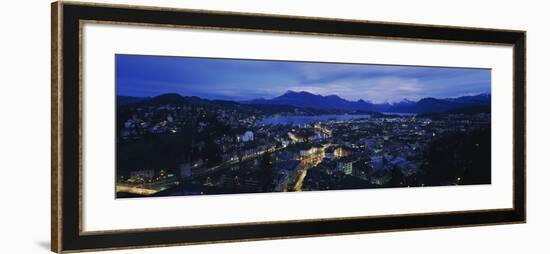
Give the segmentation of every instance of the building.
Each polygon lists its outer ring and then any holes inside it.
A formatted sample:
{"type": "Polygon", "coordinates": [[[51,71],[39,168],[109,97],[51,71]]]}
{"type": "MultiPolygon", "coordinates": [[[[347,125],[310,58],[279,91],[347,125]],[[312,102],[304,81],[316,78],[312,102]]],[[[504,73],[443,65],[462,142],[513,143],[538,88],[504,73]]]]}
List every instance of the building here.
{"type": "Polygon", "coordinates": [[[365,151],[371,151],[376,150],[377,146],[378,148],[379,146],[376,140],[374,139],[367,139],[364,141],[365,151]]]}
{"type": "Polygon", "coordinates": [[[347,156],[348,154],[348,152],[341,147],[336,147],[334,151],[334,155],[335,159],[336,159],[347,156]]]}
{"type": "Polygon", "coordinates": [[[353,164],[353,176],[354,176],[360,179],[366,180],[368,179],[370,174],[372,174],[372,168],[368,159],[367,160],[363,159],[358,161],[353,164]]]}
{"type": "Polygon", "coordinates": [[[327,149],[325,149],[325,158],[329,160],[334,160],[335,158],[334,153],[334,149],[335,148],[331,147],[327,149]]]}
{"type": "Polygon", "coordinates": [[[329,159],[330,160],[335,160],[344,157],[348,155],[348,152],[341,147],[331,147],[325,150],[325,158],[329,159]]]}
{"type": "Polygon", "coordinates": [[[227,189],[231,189],[238,192],[242,191],[245,192],[258,192],[262,190],[261,184],[258,180],[248,177],[244,176],[239,176],[233,172],[224,174],[220,177],[220,183],[223,188],[227,189]]]}
{"type": "Polygon", "coordinates": [[[285,191],[285,189],[286,189],[290,179],[289,176],[288,172],[284,171],[280,171],[276,176],[274,182],[274,186],[275,186],[273,191],[280,192],[285,191]]]}
{"type": "Polygon", "coordinates": [[[254,135],[252,131],[247,131],[240,137],[242,142],[250,142],[254,140],[254,135]]]}
{"type": "Polygon", "coordinates": [[[382,169],[384,165],[384,161],[382,156],[373,156],[369,159],[371,159],[372,167],[375,171],[381,170],[382,169]]]}
{"type": "Polygon", "coordinates": [[[353,171],[353,161],[349,160],[341,160],[343,161],[338,161],[336,165],[336,169],[339,171],[344,172],[345,175],[352,175],[353,171]]]}
{"type": "Polygon", "coordinates": [[[408,164],[409,164],[407,160],[405,158],[398,156],[394,157],[393,156],[392,160],[389,160],[389,163],[393,165],[398,167],[398,168],[402,170],[407,168],[408,164]]]}
{"type": "Polygon", "coordinates": [[[134,123],[133,119],[129,119],[124,123],[124,127],[127,128],[134,128],[134,123]]]}
{"type": "Polygon", "coordinates": [[[300,161],[298,160],[290,160],[286,161],[282,161],[278,162],[277,163],[275,167],[278,171],[296,172],[295,171],[297,170],[300,163],[300,161]]]}
{"type": "Polygon", "coordinates": [[[131,172],[131,179],[138,180],[149,180],[153,179],[155,175],[155,171],[152,169],[146,169],[142,170],[136,170],[131,172]]]}
{"type": "Polygon", "coordinates": [[[289,132],[287,133],[288,137],[293,144],[300,143],[301,143],[305,142],[304,138],[300,136],[293,133],[293,132],[289,132]]]}
{"type": "Polygon", "coordinates": [[[300,157],[304,162],[309,163],[319,163],[325,156],[324,147],[320,145],[314,145],[316,146],[312,146],[300,149],[299,153],[300,157]]]}
{"type": "Polygon", "coordinates": [[[299,150],[301,151],[299,152],[301,157],[307,157],[312,155],[316,153],[317,152],[317,148],[313,146],[310,147],[299,150]]]}
{"type": "Polygon", "coordinates": [[[325,139],[329,137],[325,132],[319,130],[315,130],[313,137],[312,135],[313,140],[321,140],[325,139]]]}
{"type": "Polygon", "coordinates": [[[376,172],[371,176],[371,184],[378,185],[384,185],[388,183],[391,179],[391,173],[392,172],[388,171],[381,170],[376,172]]]}
{"type": "Polygon", "coordinates": [[[189,163],[183,163],[179,165],[180,174],[182,178],[188,177],[191,176],[191,164],[189,163]]]}

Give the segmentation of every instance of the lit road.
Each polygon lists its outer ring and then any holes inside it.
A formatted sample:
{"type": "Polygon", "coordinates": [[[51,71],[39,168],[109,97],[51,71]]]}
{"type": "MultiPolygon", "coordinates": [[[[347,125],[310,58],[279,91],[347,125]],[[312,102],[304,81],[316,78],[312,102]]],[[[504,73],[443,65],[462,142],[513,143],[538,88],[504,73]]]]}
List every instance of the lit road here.
{"type": "MultiPolygon", "coordinates": [[[[215,172],[217,170],[226,166],[234,165],[235,164],[239,162],[239,159],[230,159],[232,160],[225,161],[215,166],[209,168],[204,172],[200,174],[196,175],[196,177],[206,174],[215,172]]],[[[282,147],[278,148],[270,148],[266,150],[261,151],[249,156],[243,157],[241,161],[245,161],[256,158],[262,155],[267,152],[275,152],[285,148],[286,147],[282,147]]]]}
{"type": "MultiPolygon", "coordinates": [[[[294,191],[298,191],[296,192],[302,191],[303,181],[304,180],[306,175],[307,175],[307,169],[303,168],[302,168],[298,170],[298,175],[296,183],[294,187],[294,191]]],[[[302,167],[301,165],[299,166],[302,167]]],[[[303,163],[299,163],[301,164],[303,163]]]]}
{"type": "Polygon", "coordinates": [[[303,182],[307,174],[308,169],[309,169],[319,164],[321,160],[315,160],[317,161],[309,162],[301,161],[299,165],[299,168],[297,174],[297,178],[296,182],[294,186],[294,191],[298,192],[302,190],[303,182]]]}
{"type": "Polygon", "coordinates": [[[130,184],[120,183],[116,183],[116,192],[123,192],[136,194],[143,195],[152,195],[161,191],[163,191],[172,187],[179,185],[179,182],[174,179],[167,179],[152,183],[130,184]]]}

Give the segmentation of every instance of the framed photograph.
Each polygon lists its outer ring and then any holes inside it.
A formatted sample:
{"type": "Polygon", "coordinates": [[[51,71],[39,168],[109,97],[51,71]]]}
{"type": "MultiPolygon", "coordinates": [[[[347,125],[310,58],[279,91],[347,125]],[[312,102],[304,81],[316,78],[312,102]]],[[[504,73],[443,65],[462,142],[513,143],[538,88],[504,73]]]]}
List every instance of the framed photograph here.
{"type": "Polygon", "coordinates": [[[52,4],[52,250],[58,252],[150,247],[438,228],[524,223],[526,218],[525,189],[525,80],[526,32],[522,31],[257,14],[67,2],[57,2],[52,4]]]}

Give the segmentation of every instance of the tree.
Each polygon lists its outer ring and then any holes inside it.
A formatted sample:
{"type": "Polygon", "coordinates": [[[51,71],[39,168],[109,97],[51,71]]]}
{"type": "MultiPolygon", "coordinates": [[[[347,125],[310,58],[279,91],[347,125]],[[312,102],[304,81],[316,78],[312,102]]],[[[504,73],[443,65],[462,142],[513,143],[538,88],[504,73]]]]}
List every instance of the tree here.
{"type": "Polygon", "coordinates": [[[389,183],[390,186],[393,187],[399,187],[403,186],[404,180],[404,176],[400,169],[396,166],[394,166],[391,171],[391,179],[389,183]]]}
{"type": "Polygon", "coordinates": [[[266,192],[271,190],[273,186],[272,182],[275,174],[274,170],[273,159],[271,154],[266,152],[262,156],[260,165],[258,171],[258,177],[263,191],[266,192]]]}
{"type": "Polygon", "coordinates": [[[487,129],[477,130],[464,134],[453,134],[442,138],[433,142],[427,150],[425,161],[422,168],[425,174],[425,183],[428,185],[438,185],[451,183],[464,184],[486,184],[491,182],[491,131],[488,127],[487,129]]]}

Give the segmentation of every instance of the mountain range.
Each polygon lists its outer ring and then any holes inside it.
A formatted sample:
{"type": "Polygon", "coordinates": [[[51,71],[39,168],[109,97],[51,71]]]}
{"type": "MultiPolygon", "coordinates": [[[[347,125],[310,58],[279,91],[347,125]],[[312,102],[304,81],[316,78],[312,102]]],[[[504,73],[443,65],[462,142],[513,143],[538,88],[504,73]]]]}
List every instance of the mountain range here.
{"type": "Polygon", "coordinates": [[[271,99],[257,99],[240,103],[251,104],[288,105],[304,108],[329,109],[335,109],[347,111],[354,111],[359,110],[381,112],[406,113],[432,113],[458,111],[464,110],[469,111],[490,112],[491,99],[491,95],[486,93],[470,96],[465,96],[454,98],[448,98],[438,99],[430,97],[424,98],[418,101],[413,101],[405,99],[396,103],[372,103],[364,100],[352,101],[347,100],[335,95],[322,96],[303,91],[299,92],[293,91],[288,91],[282,95],[271,99]]]}
{"type": "Polygon", "coordinates": [[[491,107],[491,95],[487,93],[470,96],[465,96],[454,98],[446,98],[440,99],[429,97],[414,101],[405,99],[396,103],[374,103],[362,100],[353,101],[347,100],[335,95],[322,96],[303,91],[298,92],[294,91],[288,91],[282,95],[271,99],[258,99],[240,102],[223,100],[212,100],[204,99],[194,96],[185,96],[175,93],[170,93],[152,97],[141,97],[117,96],[117,106],[123,106],[133,104],[157,105],[164,104],[197,105],[208,105],[218,107],[235,107],[244,106],[258,108],[263,110],[278,111],[292,111],[292,108],[298,108],[312,110],[350,112],[355,111],[381,112],[402,113],[442,113],[446,112],[453,113],[490,113],[491,107]]]}

